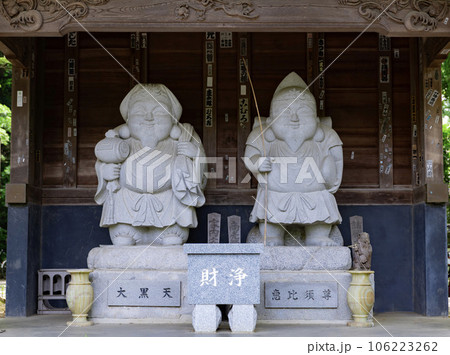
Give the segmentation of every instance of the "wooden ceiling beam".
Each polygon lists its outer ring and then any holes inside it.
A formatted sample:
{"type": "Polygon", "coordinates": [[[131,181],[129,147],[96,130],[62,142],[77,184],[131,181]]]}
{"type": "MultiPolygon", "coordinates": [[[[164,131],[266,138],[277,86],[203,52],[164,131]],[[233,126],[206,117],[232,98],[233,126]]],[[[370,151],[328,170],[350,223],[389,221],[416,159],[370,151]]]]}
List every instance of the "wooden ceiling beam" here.
{"type": "Polygon", "coordinates": [[[449,13],[450,7],[447,2],[440,0],[433,2],[433,8],[427,7],[428,2],[404,1],[393,3],[380,0],[286,0],[279,1],[267,0],[254,0],[250,2],[241,2],[237,0],[213,0],[209,1],[195,0],[183,0],[168,2],[157,0],[100,0],[96,1],[78,0],[71,10],[72,18],[63,7],[55,7],[53,2],[44,2],[35,0],[21,1],[0,1],[0,36],[22,36],[26,37],[45,36],[61,36],[70,32],[82,31],[121,32],[173,32],[188,31],[197,32],[220,31],[247,32],[360,32],[365,30],[389,36],[404,37],[447,37],[450,29],[449,13]]]}
{"type": "Polygon", "coordinates": [[[443,38],[429,38],[425,41],[424,48],[424,52],[426,56],[426,66],[431,67],[439,67],[442,63],[442,62],[446,60],[450,52],[450,37],[443,38]]]}
{"type": "Polygon", "coordinates": [[[17,38],[13,40],[9,38],[0,38],[0,50],[11,63],[15,67],[23,69],[27,67],[27,63],[28,61],[27,56],[28,40],[23,38],[17,38]]]}

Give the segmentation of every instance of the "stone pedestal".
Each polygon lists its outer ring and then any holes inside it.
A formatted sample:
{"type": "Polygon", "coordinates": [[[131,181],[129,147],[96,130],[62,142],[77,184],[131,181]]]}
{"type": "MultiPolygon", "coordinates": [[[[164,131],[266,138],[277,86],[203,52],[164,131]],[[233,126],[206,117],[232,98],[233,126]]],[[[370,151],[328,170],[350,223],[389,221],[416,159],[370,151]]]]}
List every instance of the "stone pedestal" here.
{"type": "Polygon", "coordinates": [[[222,321],[222,317],[220,309],[215,305],[196,305],[192,313],[192,322],[195,332],[207,332],[211,333],[216,331],[222,321]]]}
{"type": "Polygon", "coordinates": [[[110,246],[101,246],[90,251],[88,258],[88,265],[94,270],[91,274],[95,300],[90,313],[91,320],[95,323],[191,323],[193,307],[186,302],[187,267],[187,256],[183,253],[182,246],[163,247],[135,246],[124,247],[110,246]],[[178,283],[179,292],[178,305],[174,306],[171,299],[163,298],[165,288],[173,287],[174,283],[178,283]],[[128,306],[124,305],[132,296],[128,287],[132,287],[129,282],[133,283],[137,288],[138,295],[134,294],[134,301],[128,306]],[[160,288],[160,294],[156,300],[152,291],[152,284],[160,288]],[[149,288],[147,294],[149,298],[138,298],[141,294],[140,288],[149,288]],[[118,300],[122,301],[121,305],[114,305],[118,300]],[[136,304],[136,300],[149,303],[136,304]],[[120,294],[120,286],[125,293],[120,294]],[[155,301],[160,301],[159,305],[155,305],[155,301]],[[125,299],[122,295],[128,296],[125,299]]]}
{"type": "Polygon", "coordinates": [[[188,302],[195,305],[196,314],[193,318],[193,324],[196,331],[199,323],[213,324],[217,316],[212,312],[202,312],[201,316],[209,318],[201,320],[196,310],[201,309],[203,305],[208,305],[211,310],[218,304],[234,305],[229,314],[230,327],[232,331],[243,332],[252,332],[256,325],[257,316],[253,305],[260,303],[260,255],[264,248],[262,244],[185,244],[184,249],[188,256],[188,302]]]}
{"type": "Polygon", "coordinates": [[[229,323],[230,327],[233,332],[252,332],[255,330],[257,319],[257,312],[253,305],[234,305],[228,314],[229,323]]]}
{"type": "MultiPolygon", "coordinates": [[[[188,303],[187,294],[187,277],[188,259],[181,246],[163,247],[134,246],[130,247],[103,246],[91,250],[88,259],[88,267],[93,270],[91,276],[95,302],[90,313],[90,319],[95,323],[105,322],[114,323],[191,323],[194,306],[188,303]],[[127,299],[134,304],[126,306],[120,292],[120,287],[126,291],[127,299]],[[169,287],[173,298],[164,297],[163,291],[169,287]]],[[[347,290],[350,286],[351,276],[348,271],[351,265],[350,249],[343,247],[265,247],[260,257],[260,303],[255,306],[259,322],[277,322],[345,324],[352,319],[350,310],[347,303],[347,290]],[[278,296],[275,290],[279,290],[279,298],[284,304],[277,303],[278,296]],[[307,295],[315,299],[305,299],[307,295]]],[[[373,276],[371,282],[374,287],[373,276]]]]}

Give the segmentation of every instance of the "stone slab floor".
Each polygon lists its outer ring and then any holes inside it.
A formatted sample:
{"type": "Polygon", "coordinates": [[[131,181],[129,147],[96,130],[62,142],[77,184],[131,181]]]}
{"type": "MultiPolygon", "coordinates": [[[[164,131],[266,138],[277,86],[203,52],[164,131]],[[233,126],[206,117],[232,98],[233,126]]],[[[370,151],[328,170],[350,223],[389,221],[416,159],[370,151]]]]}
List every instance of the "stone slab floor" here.
{"type": "Polygon", "coordinates": [[[56,337],[60,336],[67,337],[182,337],[205,336],[227,337],[234,336],[279,337],[387,337],[391,336],[400,337],[450,337],[450,317],[425,317],[412,313],[384,313],[375,316],[377,321],[374,328],[358,329],[341,325],[307,324],[270,324],[258,323],[254,334],[239,334],[231,332],[227,322],[222,322],[216,334],[196,334],[190,324],[130,324],[126,325],[116,324],[97,324],[90,327],[80,328],[71,327],[67,328],[66,322],[72,320],[70,315],[44,315],[21,318],[11,317],[0,319],[0,337],[56,337]]]}

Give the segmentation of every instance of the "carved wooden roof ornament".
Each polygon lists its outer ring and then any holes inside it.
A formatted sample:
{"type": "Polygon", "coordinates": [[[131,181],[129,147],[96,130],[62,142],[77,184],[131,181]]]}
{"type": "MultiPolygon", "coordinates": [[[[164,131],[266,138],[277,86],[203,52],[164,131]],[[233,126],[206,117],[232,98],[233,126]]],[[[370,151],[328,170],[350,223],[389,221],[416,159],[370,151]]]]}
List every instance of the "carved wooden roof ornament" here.
{"type": "Polygon", "coordinates": [[[16,29],[21,29],[29,32],[38,31],[44,23],[52,22],[67,17],[67,21],[70,21],[71,17],[68,12],[76,19],[83,19],[89,12],[89,6],[93,6],[104,5],[111,0],[22,0],[0,0],[0,12],[9,22],[12,27],[16,29]]]}
{"type": "Polygon", "coordinates": [[[197,21],[204,21],[207,12],[211,10],[223,10],[228,16],[244,18],[245,19],[253,19],[259,17],[259,15],[254,13],[255,12],[255,8],[251,2],[235,2],[223,0],[189,0],[177,6],[175,13],[178,20],[185,20],[189,18],[193,10],[195,12],[197,21]]]}
{"type": "Polygon", "coordinates": [[[380,15],[380,13],[386,10],[381,17],[386,17],[398,23],[403,23],[406,28],[410,31],[418,32],[425,31],[434,31],[437,27],[439,23],[446,19],[449,10],[450,0],[397,0],[391,6],[392,0],[338,0],[339,4],[351,6],[358,6],[359,14],[368,21],[372,21],[380,15]]]}

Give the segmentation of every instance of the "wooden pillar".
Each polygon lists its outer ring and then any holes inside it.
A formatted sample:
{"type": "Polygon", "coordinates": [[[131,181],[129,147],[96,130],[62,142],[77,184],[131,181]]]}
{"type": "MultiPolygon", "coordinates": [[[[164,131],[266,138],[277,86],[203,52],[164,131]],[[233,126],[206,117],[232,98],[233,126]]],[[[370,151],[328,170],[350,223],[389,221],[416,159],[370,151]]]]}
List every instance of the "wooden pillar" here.
{"type": "Polygon", "coordinates": [[[416,188],[413,209],[413,231],[414,289],[414,312],[429,316],[448,316],[448,293],[447,256],[446,210],[445,205],[448,200],[448,186],[443,183],[442,115],[441,90],[441,73],[440,64],[431,65],[434,56],[429,57],[430,45],[436,44],[435,39],[429,39],[425,45],[424,40],[419,40],[418,51],[418,57],[419,69],[417,77],[417,82],[419,86],[417,102],[417,120],[418,162],[416,188]]]}
{"type": "Polygon", "coordinates": [[[74,32],[66,35],[65,60],[65,68],[64,111],[64,123],[63,127],[64,131],[63,135],[64,139],[63,167],[64,171],[63,179],[64,187],[75,188],[77,185],[77,138],[78,104],[78,77],[79,63],[78,56],[79,52],[78,37],[78,33],[74,32]]]}
{"type": "MultiPolygon", "coordinates": [[[[217,153],[217,75],[217,36],[215,32],[206,32],[204,39],[203,72],[203,91],[204,95],[203,100],[203,111],[204,115],[203,120],[203,140],[206,156],[210,158],[216,157],[217,153]]],[[[213,189],[217,186],[214,176],[221,168],[221,164],[215,164],[211,161],[208,165],[208,172],[212,178],[208,179],[207,188],[213,189]]]]}
{"type": "Polygon", "coordinates": [[[8,229],[7,256],[8,264],[14,267],[7,267],[7,277],[8,281],[6,311],[6,316],[27,316],[35,314],[37,306],[37,273],[40,263],[39,256],[40,252],[41,210],[38,199],[33,194],[35,182],[35,132],[34,127],[36,120],[36,60],[40,59],[36,55],[36,39],[15,39],[15,43],[20,50],[14,53],[12,76],[12,127],[11,150],[11,182],[6,187],[6,202],[8,206],[8,229]]]}
{"type": "Polygon", "coordinates": [[[131,73],[133,77],[130,80],[130,89],[134,87],[138,83],[148,83],[148,53],[149,37],[147,33],[134,32],[130,36],[130,46],[132,50],[133,54],[131,57],[131,73]]]}
{"type": "MultiPolygon", "coordinates": [[[[244,157],[247,137],[248,137],[251,131],[252,117],[251,109],[252,91],[244,63],[245,60],[250,73],[251,73],[251,60],[250,56],[251,50],[251,39],[249,33],[239,33],[237,42],[238,50],[238,87],[237,89],[239,94],[238,103],[238,115],[237,128],[238,132],[237,167],[237,176],[238,188],[250,188],[251,180],[245,181],[244,178],[248,176],[248,172],[241,158],[244,157]]],[[[230,183],[234,182],[230,178],[230,183]]],[[[231,166],[228,170],[232,171],[231,166]]]]}
{"type": "MultiPolygon", "coordinates": [[[[419,83],[421,84],[420,99],[421,121],[419,129],[422,137],[423,145],[423,184],[425,187],[425,201],[428,203],[446,203],[448,200],[448,187],[443,181],[443,153],[442,130],[442,80],[441,65],[442,61],[437,61],[429,57],[430,48],[437,42],[433,39],[429,39],[424,43],[423,39],[420,46],[421,52],[421,70],[419,83]]],[[[440,39],[436,41],[441,43],[440,39]]]]}
{"type": "Polygon", "coordinates": [[[326,117],[325,102],[325,95],[326,91],[325,82],[325,75],[324,71],[326,66],[325,61],[325,33],[318,33],[317,40],[317,61],[318,89],[317,99],[318,101],[317,111],[318,117],[326,117]]]}
{"type": "MultiPolygon", "coordinates": [[[[35,150],[34,121],[36,100],[35,99],[36,87],[35,89],[36,44],[36,40],[32,39],[17,39],[12,48],[17,49],[17,52],[8,51],[13,58],[12,79],[12,105],[11,109],[12,113],[11,162],[11,169],[10,182],[6,187],[6,203],[11,204],[23,204],[29,202],[29,194],[30,186],[34,185],[35,175],[35,150]]],[[[9,40],[2,40],[1,49],[11,48],[6,46],[9,40]]]]}
{"type": "Polygon", "coordinates": [[[423,157],[421,137],[421,131],[419,128],[421,116],[419,112],[420,108],[420,90],[418,81],[419,75],[419,61],[418,44],[417,39],[410,39],[410,87],[411,97],[410,101],[411,109],[411,140],[412,144],[411,148],[412,152],[412,158],[411,162],[412,166],[412,175],[411,179],[413,188],[416,189],[422,185],[423,177],[423,157]]]}
{"type": "Polygon", "coordinates": [[[393,188],[393,147],[392,124],[392,109],[393,105],[392,98],[392,60],[391,39],[380,34],[379,39],[379,84],[378,88],[379,98],[379,180],[380,188],[393,188]]]}

